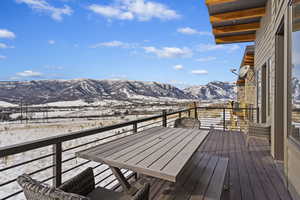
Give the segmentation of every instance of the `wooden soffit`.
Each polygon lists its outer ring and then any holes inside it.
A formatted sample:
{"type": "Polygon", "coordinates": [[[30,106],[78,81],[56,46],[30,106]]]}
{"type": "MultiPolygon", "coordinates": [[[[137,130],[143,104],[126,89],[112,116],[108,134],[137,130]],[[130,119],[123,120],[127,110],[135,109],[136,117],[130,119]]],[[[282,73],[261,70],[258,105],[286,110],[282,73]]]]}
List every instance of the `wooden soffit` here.
{"type": "Polygon", "coordinates": [[[255,34],[248,34],[244,35],[236,35],[232,36],[220,37],[215,38],[216,43],[219,44],[226,44],[236,42],[251,42],[255,40],[255,34]]]}
{"type": "Polygon", "coordinates": [[[247,46],[245,50],[245,51],[241,65],[241,67],[246,66],[244,65],[248,65],[252,67],[254,66],[254,60],[255,46],[253,45],[249,46],[247,46]]]}
{"type": "Polygon", "coordinates": [[[266,11],[264,6],[259,8],[253,8],[249,9],[241,10],[230,12],[218,14],[210,16],[210,19],[211,23],[214,23],[228,21],[240,20],[244,19],[255,18],[264,16],[266,11]]]}
{"type": "Polygon", "coordinates": [[[224,3],[233,2],[237,0],[206,0],[206,4],[209,5],[215,5],[224,3]]]}
{"type": "Polygon", "coordinates": [[[232,33],[236,33],[250,31],[255,31],[260,27],[260,23],[258,22],[253,22],[251,23],[242,24],[234,25],[230,25],[221,27],[217,27],[213,28],[213,31],[214,35],[218,35],[232,33]]]}
{"type": "Polygon", "coordinates": [[[251,42],[255,40],[256,32],[260,27],[260,21],[262,17],[266,14],[266,0],[205,0],[208,8],[214,36],[217,44],[233,43],[246,42],[251,42]]]}

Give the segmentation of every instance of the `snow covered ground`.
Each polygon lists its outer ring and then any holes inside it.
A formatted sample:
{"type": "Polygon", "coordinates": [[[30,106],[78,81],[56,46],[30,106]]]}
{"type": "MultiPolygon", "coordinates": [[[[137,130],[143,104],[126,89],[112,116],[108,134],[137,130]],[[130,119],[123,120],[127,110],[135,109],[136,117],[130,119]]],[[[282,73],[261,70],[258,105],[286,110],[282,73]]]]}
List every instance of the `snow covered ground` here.
{"type": "MultiPolygon", "coordinates": [[[[9,124],[1,125],[1,129],[0,134],[2,139],[0,146],[5,146],[23,142],[35,140],[47,137],[56,136],[62,134],[69,133],[90,128],[100,127],[121,122],[120,119],[111,120],[103,121],[104,120],[90,121],[78,120],[71,123],[65,121],[60,123],[34,124],[9,124]]],[[[132,126],[123,128],[94,135],[66,142],[63,143],[63,149],[67,149],[99,139],[111,136],[111,138],[102,140],[85,146],[68,151],[63,153],[63,161],[74,157],[75,152],[88,148],[97,144],[103,143],[132,133],[131,131],[123,134],[122,133],[132,129],[132,126]]],[[[11,180],[24,173],[30,173],[43,168],[46,168],[52,165],[52,157],[48,157],[22,166],[1,172],[0,179],[0,184],[11,180]]],[[[26,152],[16,155],[4,158],[0,158],[0,169],[6,167],[47,155],[52,153],[52,146],[42,148],[26,152]]],[[[20,189],[16,182],[13,182],[3,187],[0,187],[0,197],[4,197],[16,192],[20,189]]],[[[111,187],[116,184],[116,182],[110,183],[114,178],[109,170],[106,170],[105,172],[96,178],[96,182],[102,179],[107,178],[101,182],[100,186],[106,186],[106,184],[111,183],[106,187],[111,187]]],[[[66,173],[63,177],[64,181],[78,173],[82,170],[89,166],[93,167],[99,164],[91,162],[90,163],[66,173]]],[[[86,162],[85,160],[75,158],[68,161],[63,164],[63,171],[67,170],[81,163],[86,162]]],[[[53,176],[52,167],[42,172],[33,175],[33,177],[39,180],[44,180],[52,176],[53,176]]],[[[95,169],[95,174],[105,170],[108,167],[104,165],[95,169]]],[[[24,199],[22,194],[11,199],[24,199]]],[[[133,120],[132,116],[124,120],[133,120]]],[[[150,124],[149,122],[140,125],[150,124]]],[[[47,182],[51,184],[51,180],[47,182]]]]}
{"type": "MultiPolygon", "coordinates": [[[[101,127],[145,117],[150,115],[129,115],[109,116],[91,119],[87,118],[72,118],[72,116],[98,115],[109,114],[116,110],[113,108],[98,109],[86,107],[80,110],[58,110],[48,113],[48,117],[59,116],[70,116],[70,119],[61,119],[41,120],[37,121],[33,120],[29,120],[27,124],[25,121],[0,122],[0,148],[7,146],[40,139],[54,136],[58,136],[62,134],[68,134],[93,128],[101,127]]],[[[103,143],[132,133],[132,126],[105,132],[82,138],[69,141],[63,143],[64,150],[96,140],[100,141],[84,146],[63,153],[63,160],[69,160],[63,163],[63,172],[79,164],[87,161],[85,160],[74,158],[74,153],[81,150],[88,148],[97,144],[103,143]],[[110,138],[101,140],[99,139],[110,137],[110,138]]],[[[31,173],[41,169],[47,169],[39,173],[35,173],[31,176],[41,181],[53,176],[52,156],[43,159],[1,172],[0,177],[0,185],[15,178],[24,173],[31,173]]],[[[53,153],[52,146],[46,147],[25,152],[12,156],[0,158],[0,169],[37,158],[53,153]]],[[[110,182],[115,179],[111,174],[106,165],[101,165],[94,170],[95,174],[105,171],[102,174],[96,177],[96,182],[102,180],[100,186],[113,187],[118,182],[110,182]]],[[[20,190],[20,186],[14,181],[4,186],[0,187],[0,198],[3,198],[11,194],[20,190]]],[[[63,176],[63,182],[78,173],[82,170],[89,166],[93,167],[99,165],[99,163],[90,162],[83,166],[67,172],[63,176]]],[[[160,113],[162,109],[180,109],[169,106],[146,106],[149,111],[160,113]]],[[[25,199],[22,193],[10,199],[21,200],[25,199]]],[[[155,122],[154,121],[141,123],[139,127],[155,122]]],[[[41,117],[43,113],[35,113],[34,117],[41,117]]],[[[135,108],[136,111],[144,111],[145,107],[140,108],[135,108]]],[[[161,122],[147,127],[160,126],[161,122]]],[[[15,113],[11,117],[17,117],[21,113],[15,113]]],[[[52,179],[46,182],[52,185],[52,179]]],[[[125,109],[118,109],[123,113],[125,109]]],[[[132,172],[127,172],[128,175],[132,172]]],[[[64,106],[64,104],[59,104],[64,106]]]]}
{"type": "MultiPolygon", "coordinates": [[[[179,106],[161,104],[151,105],[146,104],[142,106],[130,108],[130,102],[123,108],[117,106],[124,105],[117,102],[107,102],[99,107],[84,107],[78,110],[59,109],[55,109],[48,113],[48,117],[61,116],[69,116],[69,119],[33,120],[29,120],[28,123],[18,121],[6,122],[0,122],[0,148],[6,146],[64,134],[68,134],[93,128],[101,127],[145,117],[150,116],[149,114],[141,115],[142,111],[152,112],[158,114],[164,109],[173,110],[178,110],[183,108],[179,106]],[[116,112],[124,113],[119,115],[105,116],[97,118],[75,118],[75,116],[104,115],[112,114],[116,112]],[[126,110],[138,112],[140,115],[123,115],[126,110]]],[[[88,148],[97,144],[103,143],[132,133],[131,126],[105,132],[82,138],[69,141],[63,143],[63,151],[92,141],[99,140],[99,141],[77,148],[68,151],[64,151],[63,156],[63,171],[67,172],[63,174],[63,182],[89,166],[94,167],[100,164],[98,163],[90,162],[78,168],[68,171],[79,164],[86,162],[86,160],[75,158],[73,153],[88,148]]],[[[43,168],[47,169],[31,176],[41,181],[53,176],[52,160],[52,156],[1,172],[0,177],[0,185],[15,178],[24,173],[31,173],[43,168]]],[[[53,150],[51,146],[46,147],[29,151],[16,155],[3,158],[0,158],[0,169],[47,155],[52,154],[53,150]]],[[[96,183],[100,181],[99,186],[113,187],[118,182],[114,181],[114,177],[106,165],[102,165],[94,169],[95,174],[102,172],[96,179],[96,183]]],[[[20,190],[20,186],[14,181],[0,188],[0,199],[20,190]]],[[[218,113],[214,116],[200,116],[203,125],[210,127],[212,121],[217,124],[222,124],[222,113],[218,113]]],[[[156,122],[157,123],[139,130],[162,125],[158,120],[139,124],[139,127],[156,122]]],[[[10,198],[16,200],[25,200],[23,194],[10,198]]],[[[35,113],[34,117],[42,117],[43,113],[35,113]]],[[[65,106],[64,103],[55,104],[55,106],[65,106]]],[[[52,185],[52,179],[45,182],[52,185]]],[[[209,102],[204,102],[202,106],[209,105],[209,102]]],[[[15,113],[13,117],[17,117],[20,113],[15,113]]],[[[171,122],[168,126],[174,126],[171,122]]],[[[127,172],[128,176],[131,172],[127,172]]]]}

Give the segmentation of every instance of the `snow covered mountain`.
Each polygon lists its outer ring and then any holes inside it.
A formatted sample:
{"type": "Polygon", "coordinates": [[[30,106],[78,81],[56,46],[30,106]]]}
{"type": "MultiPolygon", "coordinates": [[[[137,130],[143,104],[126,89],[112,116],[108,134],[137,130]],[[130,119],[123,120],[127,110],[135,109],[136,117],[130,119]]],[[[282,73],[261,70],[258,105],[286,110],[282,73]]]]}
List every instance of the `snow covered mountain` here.
{"type": "Polygon", "coordinates": [[[216,81],[212,82],[211,82],[206,85],[195,86],[184,89],[185,93],[194,96],[198,99],[204,100],[208,100],[227,99],[236,99],[236,94],[237,92],[236,85],[232,83],[227,82],[223,82],[216,81]]]}
{"type": "Polygon", "coordinates": [[[93,102],[98,100],[107,99],[121,100],[136,99],[159,98],[164,97],[176,99],[202,99],[206,100],[215,99],[231,99],[235,97],[235,86],[232,84],[220,82],[212,82],[204,86],[196,86],[182,90],[178,88],[168,84],[153,82],[130,81],[124,80],[104,80],[82,79],[77,79],[73,80],[46,80],[22,82],[14,81],[4,81],[0,82],[0,101],[16,104],[19,104],[22,98],[23,103],[32,104],[41,104],[54,102],[69,101],[82,100],[86,102],[93,102]]]}
{"type": "Polygon", "coordinates": [[[300,83],[299,78],[298,80],[295,76],[292,80],[292,91],[293,91],[292,95],[294,103],[299,104],[300,104],[300,83]]]}

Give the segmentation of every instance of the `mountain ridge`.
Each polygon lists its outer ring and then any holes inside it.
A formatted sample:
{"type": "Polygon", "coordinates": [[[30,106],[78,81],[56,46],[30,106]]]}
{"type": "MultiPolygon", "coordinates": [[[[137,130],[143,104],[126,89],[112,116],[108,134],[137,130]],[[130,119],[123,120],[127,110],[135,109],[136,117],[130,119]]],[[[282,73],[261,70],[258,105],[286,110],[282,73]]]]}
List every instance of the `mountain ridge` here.
{"type": "Polygon", "coordinates": [[[234,99],[236,95],[235,85],[231,83],[217,81],[208,83],[207,85],[195,86],[183,89],[180,89],[170,84],[155,82],[124,80],[106,80],[84,79],[75,79],[71,80],[45,80],[23,81],[0,81],[0,101],[16,104],[19,104],[21,100],[27,104],[42,104],[63,101],[69,101],[82,100],[86,102],[92,102],[107,99],[121,100],[134,99],[159,98],[188,99],[194,100],[199,99],[204,100],[227,99],[234,99]]]}

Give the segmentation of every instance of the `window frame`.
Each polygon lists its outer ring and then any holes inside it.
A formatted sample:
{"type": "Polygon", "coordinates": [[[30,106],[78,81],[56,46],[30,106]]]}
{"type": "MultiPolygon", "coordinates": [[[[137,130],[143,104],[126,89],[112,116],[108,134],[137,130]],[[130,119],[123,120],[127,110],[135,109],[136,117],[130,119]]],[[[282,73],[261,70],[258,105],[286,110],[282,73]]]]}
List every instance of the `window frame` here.
{"type": "MultiPolygon", "coordinates": [[[[293,39],[293,25],[294,27],[293,21],[294,21],[293,17],[294,11],[293,6],[296,1],[297,0],[290,0],[289,5],[289,12],[288,19],[289,17],[288,24],[288,53],[289,79],[289,93],[288,91],[289,96],[287,98],[289,99],[288,114],[288,132],[287,137],[291,139],[296,142],[300,145],[300,127],[296,129],[295,128],[293,124],[293,114],[294,110],[293,105],[293,66],[293,44],[294,46],[293,39]],[[296,131],[298,135],[294,135],[296,131]]],[[[299,0],[297,1],[300,2],[299,0]]],[[[300,108],[299,111],[300,113],[300,108]]]]}

